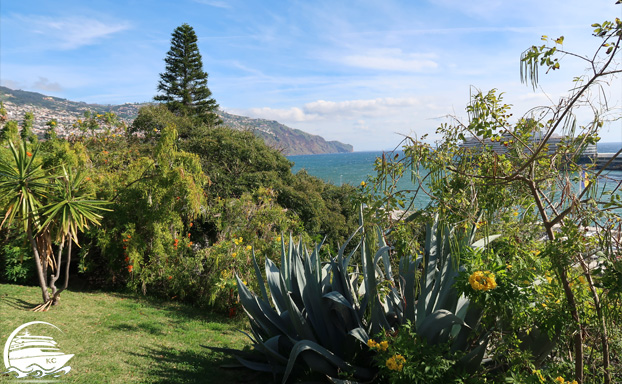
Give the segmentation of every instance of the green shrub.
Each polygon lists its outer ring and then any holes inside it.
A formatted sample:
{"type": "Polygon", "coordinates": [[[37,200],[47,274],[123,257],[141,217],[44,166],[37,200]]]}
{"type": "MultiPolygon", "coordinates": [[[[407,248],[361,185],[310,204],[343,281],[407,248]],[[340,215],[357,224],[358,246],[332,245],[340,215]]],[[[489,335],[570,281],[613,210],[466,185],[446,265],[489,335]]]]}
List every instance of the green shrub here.
{"type": "Polygon", "coordinates": [[[36,280],[36,273],[32,255],[30,248],[25,246],[17,239],[6,244],[0,248],[0,280],[6,282],[27,285],[34,283],[36,280]]]}

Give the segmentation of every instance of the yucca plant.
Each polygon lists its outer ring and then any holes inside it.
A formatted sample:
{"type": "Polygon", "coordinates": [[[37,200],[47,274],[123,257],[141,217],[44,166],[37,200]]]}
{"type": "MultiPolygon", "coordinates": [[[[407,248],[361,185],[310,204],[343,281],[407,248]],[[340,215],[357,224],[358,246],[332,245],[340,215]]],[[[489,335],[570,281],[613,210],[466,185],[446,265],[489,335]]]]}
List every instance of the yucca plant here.
{"type": "MultiPolygon", "coordinates": [[[[417,334],[426,338],[429,344],[451,341],[454,349],[467,352],[464,362],[479,367],[485,348],[485,342],[478,343],[474,349],[467,351],[467,337],[482,315],[478,309],[469,309],[467,298],[459,297],[453,284],[459,268],[457,257],[451,257],[463,247],[470,247],[474,232],[460,240],[455,240],[453,232],[446,227],[441,228],[436,220],[428,227],[424,254],[414,259],[410,256],[401,258],[399,276],[393,276],[390,260],[390,247],[386,244],[382,231],[377,230],[370,248],[367,243],[362,225],[340,249],[337,255],[328,262],[321,263],[318,245],[310,254],[300,241],[296,245],[291,237],[287,246],[282,241],[281,264],[280,269],[267,257],[265,264],[265,281],[253,254],[260,295],[254,295],[239,278],[238,289],[241,303],[249,318],[255,354],[245,354],[235,351],[237,359],[246,367],[260,371],[271,372],[285,383],[295,369],[324,374],[335,383],[344,378],[366,382],[373,380],[377,372],[372,363],[374,352],[367,347],[369,337],[409,321],[417,327],[417,334]],[[354,250],[345,254],[346,245],[359,233],[361,238],[354,250]],[[372,255],[371,247],[378,250],[372,255]]],[[[483,246],[482,241],[472,246],[483,246]]]]}

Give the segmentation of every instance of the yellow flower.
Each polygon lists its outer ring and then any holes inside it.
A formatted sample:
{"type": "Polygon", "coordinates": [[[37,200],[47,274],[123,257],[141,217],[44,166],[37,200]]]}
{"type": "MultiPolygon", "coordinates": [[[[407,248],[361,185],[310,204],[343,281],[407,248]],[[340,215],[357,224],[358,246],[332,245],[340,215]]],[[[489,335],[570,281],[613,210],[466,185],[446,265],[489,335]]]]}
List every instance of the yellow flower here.
{"type": "Polygon", "coordinates": [[[247,245],[246,248],[247,252],[248,251],[252,250],[252,246],[251,245],[247,245]]]}
{"type": "Polygon", "coordinates": [[[516,211],[514,211],[513,214],[514,216],[518,216],[519,213],[516,211]]]}
{"type": "Polygon", "coordinates": [[[382,351],[386,351],[388,348],[388,341],[385,340],[385,341],[380,342],[379,345],[379,349],[382,351]]]}
{"type": "Polygon", "coordinates": [[[232,253],[232,257],[235,258],[237,257],[237,253],[233,252],[235,253],[232,253]]]}
{"type": "Polygon", "coordinates": [[[373,349],[377,347],[378,343],[376,343],[373,339],[369,339],[367,343],[367,345],[368,347],[373,349]]]}
{"type": "Polygon", "coordinates": [[[366,186],[366,182],[364,181],[363,181],[360,183],[361,187],[365,187],[366,186]]]}
{"type": "Polygon", "coordinates": [[[495,280],[495,276],[492,272],[488,271],[475,271],[469,278],[469,282],[472,288],[477,291],[485,291],[497,288],[497,284],[495,280]]]}
{"type": "Polygon", "coordinates": [[[545,382],[544,378],[541,373],[540,370],[533,370],[532,373],[536,374],[540,382],[544,383],[545,382]]]}
{"type": "Polygon", "coordinates": [[[398,354],[395,355],[386,360],[386,366],[391,370],[398,371],[402,371],[404,363],[405,363],[405,358],[402,356],[398,354]]]}
{"type": "Polygon", "coordinates": [[[548,283],[551,283],[553,279],[553,278],[549,276],[545,276],[546,280],[547,278],[548,283]]]}
{"type": "Polygon", "coordinates": [[[277,242],[280,242],[281,240],[281,236],[277,236],[276,239],[277,242]]]}
{"type": "Polygon", "coordinates": [[[561,383],[561,384],[565,383],[564,377],[563,379],[561,376],[559,376],[553,380],[557,383],[561,383]]]}

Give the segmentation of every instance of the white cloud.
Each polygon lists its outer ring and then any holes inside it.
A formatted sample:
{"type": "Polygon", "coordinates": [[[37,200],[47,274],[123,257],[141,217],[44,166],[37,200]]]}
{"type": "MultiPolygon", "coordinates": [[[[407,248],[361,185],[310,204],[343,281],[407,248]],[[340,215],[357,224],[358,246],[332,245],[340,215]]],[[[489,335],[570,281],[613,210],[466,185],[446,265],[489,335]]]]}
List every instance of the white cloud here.
{"type": "Polygon", "coordinates": [[[375,99],[339,101],[341,102],[319,100],[305,104],[302,108],[298,107],[293,107],[285,109],[278,109],[267,107],[230,111],[233,113],[246,114],[258,118],[271,119],[286,123],[296,122],[338,120],[357,118],[366,116],[371,117],[381,116],[399,111],[403,111],[421,104],[419,100],[415,98],[379,98],[375,99]]]}
{"type": "Polygon", "coordinates": [[[62,92],[63,88],[59,83],[55,82],[50,82],[48,78],[43,77],[39,77],[37,81],[33,83],[33,88],[43,91],[58,92],[62,92]]]}
{"type": "Polygon", "coordinates": [[[193,0],[198,3],[211,6],[219,8],[225,8],[227,9],[232,8],[231,4],[225,1],[209,0],[193,0]]]}
{"type": "Polygon", "coordinates": [[[434,56],[429,54],[406,54],[400,49],[384,49],[380,50],[374,50],[366,53],[349,55],[343,57],[341,61],[345,64],[350,66],[376,70],[410,72],[419,72],[436,69],[439,65],[433,60],[434,56]]]}
{"type": "Polygon", "coordinates": [[[17,81],[10,79],[4,79],[4,78],[0,80],[0,85],[4,86],[11,89],[16,90],[23,89],[24,85],[21,83],[17,81]]]}
{"type": "Polygon", "coordinates": [[[17,18],[28,25],[31,31],[44,39],[52,41],[53,46],[49,46],[50,49],[72,50],[85,46],[96,44],[102,39],[114,34],[130,28],[130,24],[124,21],[110,22],[104,22],[95,18],[80,16],[68,16],[61,18],[31,15],[17,16],[17,18]]]}

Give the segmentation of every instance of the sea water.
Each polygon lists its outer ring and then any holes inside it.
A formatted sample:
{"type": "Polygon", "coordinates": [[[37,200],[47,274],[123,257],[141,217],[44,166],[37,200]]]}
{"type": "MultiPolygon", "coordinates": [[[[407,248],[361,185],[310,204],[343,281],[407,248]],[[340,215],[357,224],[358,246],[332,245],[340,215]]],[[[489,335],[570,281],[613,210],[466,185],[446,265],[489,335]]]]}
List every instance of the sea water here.
{"type": "MultiPolygon", "coordinates": [[[[292,170],[295,173],[303,169],[311,175],[338,186],[344,184],[359,186],[362,181],[367,181],[370,176],[375,176],[374,162],[384,154],[388,156],[403,155],[402,151],[393,152],[389,151],[372,151],[368,152],[360,152],[329,154],[288,156],[288,159],[294,163],[292,170]]],[[[614,190],[622,178],[622,171],[606,171],[607,178],[599,179],[599,186],[607,190],[614,190]]],[[[599,143],[597,147],[599,153],[616,153],[622,146],[622,141],[613,143],[599,143]]],[[[398,184],[398,188],[404,190],[414,190],[418,187],[412,182],[407,173],[398,184]]],[[[415,208],[422,208],[430,201],[424,193],[418,194],[415,208]]]]}

